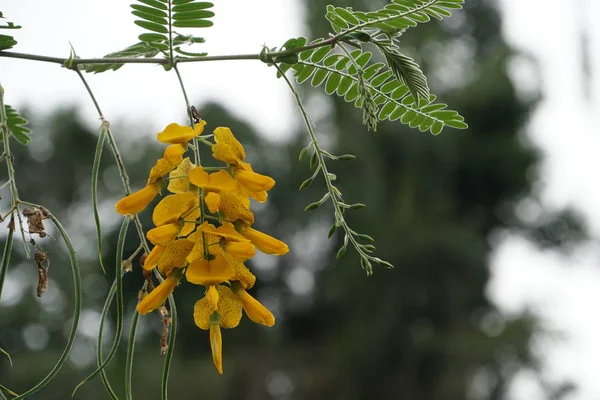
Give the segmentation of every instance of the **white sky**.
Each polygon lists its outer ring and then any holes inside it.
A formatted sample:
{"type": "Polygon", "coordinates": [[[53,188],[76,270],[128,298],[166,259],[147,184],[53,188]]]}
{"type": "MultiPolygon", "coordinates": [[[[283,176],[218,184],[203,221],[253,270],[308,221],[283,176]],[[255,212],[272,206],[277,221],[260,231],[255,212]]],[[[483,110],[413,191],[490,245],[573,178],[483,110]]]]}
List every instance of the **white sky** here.
{"type": "MultiPolygon", "coordinates": [[[[597,95],[600,91],[600,25],[592,22],[592,15],[600,15],[600,2],[596,0],[501,0],[505,17],[505,36],[515,47],[533,55],[540,63],[545,98],[533,116],[526,130],[534,142],[544,149],[546,157],[542,170],[543,180],[538,188],[546,206],[553,208],[572,205],[583,211],[596,237],[600,232],[600,190],[595,176],[600,166],[600,134],[592,117],[600,114],[600,102],[597,95]],[[583,97],[579,37],[582,23],[591,37],[593,82],[588,82],[593,97],[587,103],[583,97]]],[[[597,247],[590,247],[569,258],[549,252],[542,253],[520,237],[509,236],[502,240],[493,257],[493,278],[488,288],[490,297],[506,312],[513,314],[529,307],[540,314],[549,329],[564,333],[564,340],[546,337],[537,342],[536,349],[546,362],[550,379],[573,379],[580,388],[569,400],[600,399],[600,380],[595,375],[600,362],[600,322],[597,311],[600,300],[600,273],[597,247]]],[[[141,30],[131,23],[128,2],[116,0],[91,1],[71,0],[12,0],[3,2],[2,10],[9,20],[25,25],[23,30],[13,31],[19,43],[16,51],[68,57],[70,40],[81,58],[99,56],[134,43],[141,30]]],[[[193,103],[214,99],[230,106],[233,112],[248,120],[267,136],[283,140],[297,120],[292,99],[282,82],[273,78],[274,70],[254,61],[239,61],[247,68],[245,74],[237,74],[237,62],[184,65],[180,68],[193,103]]],[[[88,77],[107,118],[112,121],[127,120],[132,125],[143,120],[149,132],[116,132],[117,135],[151,135],[176,118],[183,118],[183,102],[174,73],[165,74],[160,67],[126,66],[122,70],[88,77]]],[[[213,55],[258,52],[266,40],[270,47],[281,45],[288,38],[303,35],[302,12],[294,0],[217,1],[215,26],[201,33],[208,39],[201,49],[213,55]],[[244,33],[233,38],[232,30],[244,33]]],[[[91,122],[97,117],[76,75],[56,65],[0,58],[0,80],[6,91],[6,102],[15,106],[32,104],[41,111],[48,111],[56,106],[77,103],[91,122]]],[[[513,385],[513,399],[545,399],[537,384],[524,373],[513,385]]],[[[518,61],[512,70],[519,87],[527,87],[532,71],[518,61]]]]}

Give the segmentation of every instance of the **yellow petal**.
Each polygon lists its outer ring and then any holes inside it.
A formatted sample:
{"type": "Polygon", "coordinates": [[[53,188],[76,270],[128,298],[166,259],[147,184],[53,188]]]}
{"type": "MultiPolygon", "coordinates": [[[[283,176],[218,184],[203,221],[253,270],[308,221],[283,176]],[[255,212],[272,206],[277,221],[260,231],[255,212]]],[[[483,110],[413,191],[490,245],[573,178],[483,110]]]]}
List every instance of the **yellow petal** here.
{"type": "Polygon", "coordinates": [[[212,260],[208,260],[200,258],[193,261],[189,266],[186,273],[186,278],[190,283],[202,285],[216,285],[229,279],[234,275],[235,271],[232,265],[228,262],[220,254],[212,260]]]}
{"type": "Polygon", "coordinates": [[[167,174],[174,169],[177,165],[172,165],[169,161],[164,158],[162,158],[157,160],[157,161],[150,171],[149,176],[147,183],[148,185],[155,182],[167,174]]]}
{"type": "Polygon", "coordinates": [[[247,191],[247,194],[252,198],[258,202],[260,203],[264,203],[267,201],[268,195],[266,191],[261,191],[257,192],[247,191]]]}
{"type": "Polygon", "coordinates": [[[218,160],[231,164],[237,165],[237,163],[243,161],[245,158],[245,152],[241,144],[234,136],[230,129],[226,127],[218,127],[213,131],[216,144],[212,146],[213,157],[218,160]]]}
{"type": "Polygon", "coordinates": [[[245,261],[255,256],[255,247],[252,243],[244,242],[227,241],[223,246],[226,252],[241,261],[245,261]]]}
{"type": "Polygon", "coordinates": [[[139,313],[143,315],[159,308],[164,302],[177,285],[181,277],[179,274],[173,274],[166,279],[139,302],[136,308],[139,313]]]}
{"type": "Polygon", "coordinates": [[[176,166],[182,161],[182,156],[186,150],[186,145],[178,144],[174,144],[166,147],[163,158],[171,164],[171,165],[176,166]]]}
{"type": "Polygon", "coordinates": [[[275,319],[273,315],[270,311],[254,298],[243,289],[238,287],[234,284],[233,289],[235,294],[241,300],[242,304],[244,310],[248,316],[253,322],[262,324],[268,326],[273,326],[275,323],[275,319]]]}
{"type": "Polygon", "coordinates": [[[239,182],[236,182],[236,185],[233,190],[223,192],[219,193],[220,199],[219,211],[223,214],[224,219],[232,221],[240,220],[247,224],[252,224],[254,221],[254,215],[250,210],[250,201],[239,182]]]}
{"type": "Polygon", "coordinates": [[[150,184],[142,189],[127,196],[116,203],[115,208],[118,213],[125,215],[136,214],[144,210],[144,208],[155,198],[159,191],[159,188],[157,184],[150,184]]]}
{"type": "Polygon", "coordinates": [[[236,230],[234,225],[230,222],[224,221],[221,226],[218,227],[214,233],[215,234],[226,239],[226,240],[230,241],[249,242],[249,240],[244,237],[236,230]]]}
{"type": "Polygon", "coordinates": [[[158,263],[159,272],[163,275],[168,275],[176,268],[183,268],[187,263],[187,256],[195,244],[185,239],[180,239],[168,243],[164,252],[158,263]]]}
{"type": "Polygon", "coordinates": [[[157,245],[152,249],[146,258],[144,262],[143,268],[146,270],[150,270],[157,266],[159,262],[160,259],[165,251],[166,247],[164,246],[157,245]]]}
{"type": "Polygon", "coordinates": [[[204,201],[208,208],[210,213],[216,213],[219,211],[220,203],[220,196],[215,193],[211,192],[208,192],[204,197],[204,201]]]}
{"type": "Polygon", "coordinates": [[[170,172],[169,177],[169,183],[167,189],[172,193],[183,193],[189,191],[189,172],[194,166],[190,159],[186,157],[179,164],[176,169],[170,172]]]}
{"type": "Polygon", "coordinates": [[[188,236],[187,239],[195,243],[194,247],[187,258],[188,263],[191,263],[197,259],[205,258],[205,247],[215,256],[223,252],[220,248],[220,246],[210,246],[208,245],[219,241],[219,237],[213,234],[216,228],[211,224],[205,221],[205,222],[197,227],[196,231],[188,236]],[[205,239],[207,246],[203,244],[205,239]]]}
{"type": "Polygon", "coordinates": [[[264,253],[268,254],[283,255],[289,252],[289,248],[285,243],[266,234],[261,232],[254,229],[249,226],[244,226],[240,231],[241,234],[252,242],[258,249],[264,253]]]}
{"type": "MultiPolygon", "coordinates": [[[[221,326],[227,329],[237,327],[242,317],[242,304],[240,299],[234,295],[230,288],[221,285],[216,287],[219,293],[219,301],[217,311],[221,318],[220,322],[221,326]]],[[[208,330],[210,325],[211,315],[213,315],[214,311],[209,305],[206,296],[196,302],[194,308],[194,321],[198,327],[204,330],[208,330]]]]}
{"type": "Polygon", "coordinates": [[[155,226],[159,226],[171,223],[177,222],[184,212],[185,212],[193,205],[195,200],[197,205],[197,196],[192,193],[180,193],[176,194],[165,196],[156,206],[153,212],[152,219],[155,226]]]}
{"type": "Polygon", "coordinates": [[[220,327],[218,324],[210,324],[210,345],[212,354],[213,362],[219,374],[223,374],[222,363],[222,337],[220,327]]]}
{"type": "Polygon", "coordinates": [[[195,123],[194,129],[188,126],[181,126],[176,123],[169,124],[162,132],[158,133],[157,138],[160,142],[169,144],[186,143],[190,140],[199,135],[203,132],[206,121],[203,120],[196,124],[195,123]]]}
{"type": "Polygon", "coordinates": [[[234,173],[234,178],[244,185],[248,190],[254,192],[267,191],[271,189],[275,184],[274,179],[268,176],[264,175],[251,171],[247,171],[240,169],[236,169],[234,173]]]}
{"type": "Polygon", "coordinates": [[[189,174],[189,179],[191,183],[201,188],[206,192],[219,192],[233,189],[235,185],[235,181],[227,171],[222,170],[209,175],[202,167],[194,167],[189,174]]]}
{"type": "Polygon", "coordinates": [[[219,298],[219,293],[215,285],[209,285],[206,293],[205,296],[207,299],[209,307],[214,311],[216,311],[218,306],[219,298]]]}
{"type": "Polygon", "coordinates": [[[155,245],[165,245],[175,239],[180,230],[180,225],[177,223],[171,223],[169,224],[163,225],[152,229],[147,232],[146,236],[150,242],[151,242],[155,245]]]}
{"type": "Polygon", "coordinates": [[[229,281],[238,281],[244,289],[248,289],[253,287],[256,281],[256,276],[251,273],[249,269],[245,266],[243,262],[237,259],[224,251],[223,256],[234,268],[235,272],[234,276],[229,281]]]}

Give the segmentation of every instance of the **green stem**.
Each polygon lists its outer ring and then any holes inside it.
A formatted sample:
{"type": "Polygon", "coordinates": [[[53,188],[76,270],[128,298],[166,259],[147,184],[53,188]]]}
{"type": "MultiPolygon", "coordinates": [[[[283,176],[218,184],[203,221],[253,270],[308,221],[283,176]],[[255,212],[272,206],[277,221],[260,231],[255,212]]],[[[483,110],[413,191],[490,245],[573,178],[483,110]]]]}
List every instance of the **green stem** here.
{"type": "MultiPolygon", "coordinates": [[[[94,95],[83,74],[77,68],[75,70],[83,83],[96,108],[98,114],[101,120],[106,127],[106,134],[109,144],[117,165],[126,195],[131,194],[131,190],[129,178],[122,158],[111,130],[109,122],[105,120],[104,116],[97,101],[96,100],[94,95]]],[[[150,252],[143,229],[141,222],[137,214],[132,218],[133,220],[141,243],[146,253],[150,252]]]]}
{"type": "Polygon", "coordinates": [[[103,124],[100,130],[93,163],[91,179],[91,188],[93,211],[96,228],[97,238],[97,245],[98,259],[102,270],[106,275],[106,271],[103,262],[102,247],[102,231],[100,217],[98,207],[97,187],[100,168],[100,163],[106,136],[106,126],[103,124]]]}
{"type": "MultiPolygon", "coordinates": [[[[103,337],[104,325],[110,309],[113,300],[116,294],[117,286],[116,277],[115,280],[112,284],[104,304],[100,319],[98,331],[96,355],[97,357],[97,366],[100,367],[103,362],[103,337]]],[[[118,400],[118,397],[112,388],[108,379],[105,368],[100,371],[101,380],[104,386],[111,399],[118,400]]]]}
{"type": "Polygon", "coordinates": [[[4,154],[8,156],[5,157],[7,169],[8,181],[10,182],[11,198],[11,207],[16,210],[17,218],[19,223],[19,227],[24,248],[27,260],[31,258],[29,247],[25,237],[24,225],[22,219],[18,206],[19,198],[17,186],[16,187],[15,173],[12,154],[10,148],[10,134],[8,129],[6,112],[4,102],[4,89],[0,84],[0,126],[2,139],[4,147],[4,154]]]}
{"type": "Polygon", "coordinates": [[[177,320],[177,310],[173,295],[171,294],[168,298],[170,309],[171,318],[171,322],[167,352],[165,356],[165,360],[163,370],[161,381],[161,400],[167,400],[168,393],[168,384],[170,369],[174,352],[175,342],[176,338],[177,320]]]}
{"type": "MultiPolygon", "coordinates": [[[[293,94],[302,115],[317,157],[317,161],[323,175],[334,210],[336,223],[341,223],[346,235],[362,258],[372,259],[372,257],[363,251],[354,236],[344,217],[342,207],[338,201],[337,190],[331,181],[327,168],[325,160],[325,152],[321,147],[313,128],[312,124],[298,92],[285,74],[278,65],[274,65],[278,70],[286,82],[293,94]]],[[[372,270],[367,269],[366,273],[370,275],[372,270]]]]}
{"type": "MultiPolygon", "coordinates": [[[[136,311],[135,311],[132,319],[128,342],[127,352],[126,356],[125,373],[125,394],[127,400],[133,400],[132,389],[132,382],[133,364],[135,345],[136,336],[137,330],[140,314],[136,311]]],[[[146,283],[143,285],[146,286],[146,283]]]]}
{"type": "Polygon", "coordinates": [[[124,218],[119,233],[117,244],[115,272],[117,304],[116,311],[116,328],[112,346],[106,358],[92,373],[76,386],[72,393],[72,398],[78,389],[106,368],[115,356],[121,336],[123,325],[124,304],[123,287],[122,279],[123,275],[121,265],[123,258],[124,246],[127,230],[130,222],[130,218],[124,218]]]}
{"type": "MultiPolygon", "coordinates": [[[[8,229],[8,233],[4,249],[2,258],[2,262],[0,266],[0,300],[2,297],[2,291],[5,280],[7,273],[10,260],[11,253],[14,233],[13,229],[8,229]]],[[[10,355],[9,358],[10,361],[10,355]]]]}

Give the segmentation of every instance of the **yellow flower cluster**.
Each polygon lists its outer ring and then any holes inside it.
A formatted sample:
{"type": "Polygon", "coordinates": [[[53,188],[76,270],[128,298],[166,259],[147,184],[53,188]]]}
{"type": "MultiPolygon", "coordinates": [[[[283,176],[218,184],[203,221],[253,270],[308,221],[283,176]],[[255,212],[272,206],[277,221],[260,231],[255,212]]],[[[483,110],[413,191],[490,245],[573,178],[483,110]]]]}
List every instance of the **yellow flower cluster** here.
{"type": "Polygon", "coordinates": [[[239,324],[243,310],[252,321],[271,327],[275,322],[273,315],[246,291],[254,286],[256,278],[243,263],[255,255],[255,247],[267,254],[282,255],[288,252],[287,244],[250,227],[254,222],[254,215],[250,209],[250,198],[263,203],[267,198],[267,192],[276,184],[272,178],[254,172],[250,164],[245,162],[245,151],[229,128],[219,127],[214,130],[213,157],[227,165],[222,168],[210,168],[218,172],[209,173],[201,166],[194,165],[189,158],[183,158],[188,142],[203,132],[206,121],[201,121],[192,128],[172,123],[157,135],[158,140],[169,145],[151,170],[146,187],[120,200],[116,205],[116,211],[125,216],[140,213],[165,188],[171,193],[163,198],[154,208],[152,218],[155,227],[147,232],[147,239],[155,246],[144,260],[144,270],[158,269],[165,280],[141,300],[136,308],[140,314],[146,314],[162,306],[184,276],[189,283],[204,286],[204,297],[195,304],[194,319],[197,326],[209,332],[213,360],[218,372],[222,374],[222,338],[220,328],[234,328],[239,324]]]}

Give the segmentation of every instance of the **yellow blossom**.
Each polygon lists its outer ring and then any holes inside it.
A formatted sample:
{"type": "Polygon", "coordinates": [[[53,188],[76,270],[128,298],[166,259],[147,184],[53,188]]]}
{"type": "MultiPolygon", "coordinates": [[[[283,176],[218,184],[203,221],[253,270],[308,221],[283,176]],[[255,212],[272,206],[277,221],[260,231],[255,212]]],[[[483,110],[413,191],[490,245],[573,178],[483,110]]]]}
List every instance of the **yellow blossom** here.
{"type": "MultiPolygon", "coordinates": [[[[234,295],[230,288],[226,286],[220,285],[215,287],[219,293],[219,302],[216,312],[221,316],[220,324],[223,328],[228,329],[237,327],[242,317],[242,304],[240,299],[234,295]]],[[[204,330],[209,330],[210,318],[214,311],[210,306],[206,297],[204,297],[195,303],[194,310],[194,320],[197,326],[204,330]]]]}
{"type": "Polygon", "coordinates": [[[244,237],[248,239],[261,251],[266,254],[283,255],[289,252],[288,246],[283,242],[266,234],[256,230],[247,225],[240,227],[240,232],[244,237]]]}
{"type": "Polygon", "coordinates": [[[217,194],[212,192],[208,192],[204,197],[204,201],[208,208],[210,213],[214,213],[213,214],[218,212],[220,208],[220,196],[217,194]]]}
{"type": "Polygon", "coordinates": [[[236,182],[233,190],[224,191],[219,194],[220,199],[219,210],[222,214],[224,219],[231,221],[241,220],[245,224],[251,225],[254,221],[254,215],[250,210],[250,201],[246,192],[240,183],[236,182]]]}
{"type": "Polygon", "coordinates": [[[181,273],[173,273],[139,302],[136,308],[139,313],[143,315],[159,308],[165,301],[169,295],[175,288],[181,278],[181,273]]]}
{"type": "Polygon", "coordinates": [[[152,229],[147,232],[146,236],[150,242],[151,242],[155,245],[165,245],[170,242],[174,240],[180,231],[181,228],[179,223],[170,223],[152,229]]]}
{"type": "Polygon", "coordinates": [[[159,262],[160,259],[164,253],[166,249],[166,246],[156,245],[150,252],[145,259],[143,267],[146,270],[150,270],[157,266],[159,262]]]}
{"type": "Polygon", "coordinates": [[[191,183],[201,188],[206,192],[213,192],[217,193],[224,191],[232,190],[235,184],[235,181],[228,172],[223,170],[209,174],[201,167],[195,167],[189,171],[189,179],[191,183]]]}
{"type": "Polygon", "coordinates": [[[241,300],[244,311],[253,322],[262,324],[270,327],[275,324],[275,320],[273,314],[265,307],[253,297],[249,294],[235,281],[232,285],[232,289],[235,295],[241,300]]]}
{"type": "Polygon", "coordinates": [[[186,239],[178,239],[167,244],[165,250],[157,263],[159,271],[162,275],[168,275],[176,268],[181,268],[187,265],[187,256],[195,244],[186,239]]]}
{"type": "Polygon", "coordinates": [[[189,178],[189,172],[194,166],[194,165],[187,156],[179,164],[174,170],[170,172],[169,177],[169,183],[167,189],[172,193],[182,193],[190,191],[189,178]]]}
{"type": "Polygon", "coordinates": [[[226,127],[219,127],[214,130],[214,137],[216,144],[212,146],[213,157],[228,164],[235,165],[244,160],[246,155],[242,145],[234,136],[230,129],[226,127]]]}
{"type": "Polygon", "coordinates": [[[157,134],[158,141],[169,144],[178,144],[186,143],[202,133],[207,122],[203,120],[195,124],[193,129],[188,126],[181,126],[176,123],[172,123],[167,126],[163,131],[157,134]]]}
{"type": "Polygon", "coordinates": [[[196,194],[189,192],[187,193],[179,193],[171,195],[165,197],[158,203],[153,212],[153,221],[156,226],[161,226],[166,224],[178,222],[181,219],[186,220],[181,227],[179,234],[183,236],[187,235],[193,231],[196,225],[194,221],[200,216],[199,201],[196,194]]]}
{"type": "Polygon", "coordinates": [[[230,279],[235,273],[234,267],[221,255],[217,255],[214,259],[208,260],[203,258],[199,258],[191,262],[186,272],[186,277],[189,282],[200,285],[216,285],[230,279]]]}
{"type": "Polygon", "coordinates": [[[147,205],[154,199],[159,192],[159,185],[155,183],[152,183],[140,190],[133,193],[118,201],[115,206],[117,212],[123,215],[127,215],[136,214],[144,210],[147,205]]]}

